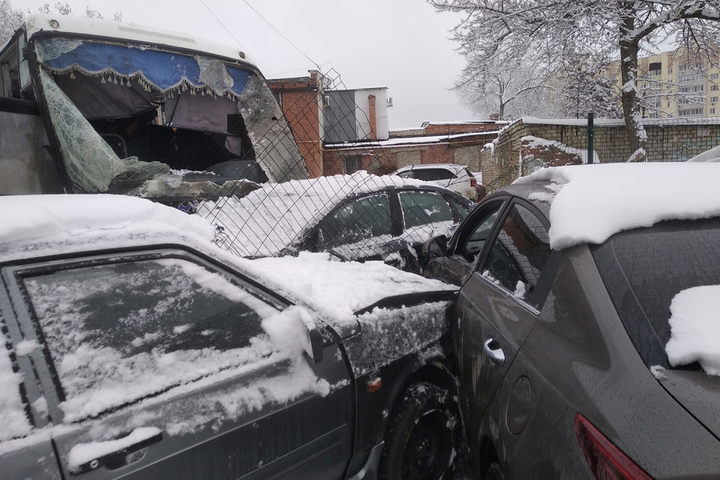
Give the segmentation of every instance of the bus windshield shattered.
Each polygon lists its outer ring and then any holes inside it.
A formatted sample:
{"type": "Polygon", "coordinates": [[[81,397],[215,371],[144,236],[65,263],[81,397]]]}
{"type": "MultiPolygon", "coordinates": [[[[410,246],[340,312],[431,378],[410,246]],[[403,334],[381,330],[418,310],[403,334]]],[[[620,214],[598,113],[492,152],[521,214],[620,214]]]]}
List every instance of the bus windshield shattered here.
{"type": "Polygon", "coordinates": [[[55,35],[39,35],[30,45],[36,57],[39,88],[65,170],[66,180],[74,191],[123,193],[148,197],[204,198],[241,192],[263,181],[278,182],[307,177],[307,172],[287,123],[266,81],[253,66],[210,55],[182,52],[137,42],[55,35]]]}

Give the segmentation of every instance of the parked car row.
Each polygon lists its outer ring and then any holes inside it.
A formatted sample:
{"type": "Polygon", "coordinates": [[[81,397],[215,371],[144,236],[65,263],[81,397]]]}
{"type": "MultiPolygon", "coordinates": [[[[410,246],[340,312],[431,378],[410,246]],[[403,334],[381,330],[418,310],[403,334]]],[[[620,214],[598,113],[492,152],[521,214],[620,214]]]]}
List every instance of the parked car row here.
{"type": "Polygon", "coordinates": [[[597,165],[543,169],[485,198],[481,183],[464,165],[412,165],[382,178],[365,173],[309,179],[278,106],[257,68],[234,49],[188,45],[188,38],[147,29],[40,15],[31,17],[0,52],[3,87],[0,105],[2,132],[33,131],[11,144],[13,158],[0,166],[0,193],[105,192],[145,196],[167,204],[203,200],[196,216],[138,198],[88,195],[0,197],[0,414],[0,480],[81,478],[447,480],[453,475],[463,433],[471,462],[483,480],[720,478],[720,301],[720,165],[712,164],[597,165]]]}

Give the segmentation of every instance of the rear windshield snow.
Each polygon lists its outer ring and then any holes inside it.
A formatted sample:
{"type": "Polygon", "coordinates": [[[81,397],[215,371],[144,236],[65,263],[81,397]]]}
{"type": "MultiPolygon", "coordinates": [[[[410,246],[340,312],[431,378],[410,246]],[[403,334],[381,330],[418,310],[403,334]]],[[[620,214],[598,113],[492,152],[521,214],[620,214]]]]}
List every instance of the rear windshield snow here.
{"type": "Polygon", "coordinates": [[[654,366],[670,367],[670,363],[677,365],[689,362],[673,360],[668,362],[668,355],[673,348],[686,359],[695,357],[694,361],[707,358],[708,353],[701,344],[695,343],[694,339],[705,337],[713,340],[715,358],[720,358],[720,342],[717,335],[718,322],[713,326],[701,322],[680,320],[671,306],[674,300],[686,298],[680,293],[706,286],[720,285],[720,218],[706,220],[661,222],[652,227],[625,232],[616,235],[602,245],[592,249],[595,260],[615,306],[634,345],[649,367],[654,366]],[[676,330],[680,325],[679,321],[684,324],[681,328],[689,328],[693,333],[677,336],[676,330]],[[671,332],[675,346],[670,348],[671,332]],[[671,330],[671,317],[674,323],[671,330]],[[666,353],[666,344],[670,350],[666,353]]]}

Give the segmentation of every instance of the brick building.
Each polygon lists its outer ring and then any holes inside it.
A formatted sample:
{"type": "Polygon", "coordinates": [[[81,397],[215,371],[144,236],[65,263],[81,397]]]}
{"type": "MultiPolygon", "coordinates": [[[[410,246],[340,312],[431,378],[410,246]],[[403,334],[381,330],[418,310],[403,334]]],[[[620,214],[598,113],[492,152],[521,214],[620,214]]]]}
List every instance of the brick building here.
{"type": "Polygon", "coordinates": [[[363,170],[378,174],[386,174],[408,165],[436,163],[452,163],[464,165],[475,171],[480,170],[480,152],[484,145],[497,138],[498,130],[507,123],[494,121],[427,123],[418,128],[389,131],[387,111],[390,105],[384,87],[349,90],[329,89],[321,73],[311,70],[309,77],[268,80],[289,122],[311,176],[343,174],[363,170]]]}

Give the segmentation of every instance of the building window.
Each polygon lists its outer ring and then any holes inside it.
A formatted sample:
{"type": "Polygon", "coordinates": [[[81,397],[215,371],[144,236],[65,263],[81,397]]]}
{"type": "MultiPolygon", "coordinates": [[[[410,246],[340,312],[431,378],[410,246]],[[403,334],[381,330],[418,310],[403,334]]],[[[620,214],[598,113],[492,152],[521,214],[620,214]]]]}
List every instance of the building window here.
{"type": "Polygon", "coordinates": [[[349,156],[345,158],[345,174],[351,174],[363,169],[362,164],[362,156],[349,156]]]}
{"type": "Polygon", "coordinates": [[[672,75],[673,73],[673,68],[671,67],[670,66],[667,70],[668,75],[672,75]]]}
{"type": "Polygon", "coordinates": [[[710,97],[710,102],[713,103],[717,103],[718,101],[718,96],[712,96],[714,97],[710,97]]]}
{"type": "Polygon", "coordinates": [[[710,108],[710,114],[714,115],[715,113],[716,115],[716,108],[710,108]]]}
{"type": "Polygon", "coordinates": [[[703,108],[692,108],[690,109],[679,110],[679,116],[702,116],[703,114],[703,108]]]}
{"type": "Polygon", "coordinates": [[[713,73],[710,75],[710,79],[712,80],[716,80],[720,78],[720,74],[718,73],[713,73]]]}
{"type": "Polygon", "coordinates": [[[710,90],[713,91],[717,91],[719,90],[718,85],[711,85],[710,90]]]}

